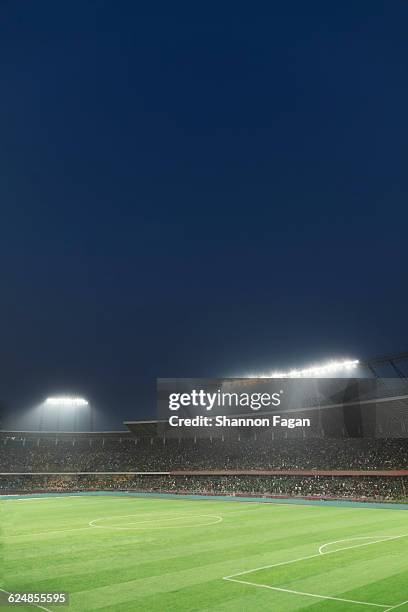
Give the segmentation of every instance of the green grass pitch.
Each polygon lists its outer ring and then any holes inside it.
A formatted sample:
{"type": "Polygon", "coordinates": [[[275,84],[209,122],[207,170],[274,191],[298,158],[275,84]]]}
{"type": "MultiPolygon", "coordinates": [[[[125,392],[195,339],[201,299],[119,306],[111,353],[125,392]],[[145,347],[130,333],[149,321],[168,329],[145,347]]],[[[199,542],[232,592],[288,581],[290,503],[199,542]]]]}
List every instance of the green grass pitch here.
{"type": "MultiPolygon", "coordinates": [[[[67,608],[43,604],[46,610],[90,611],[94,610],[159,612],[206,611],[215,610],[224,612],[272,610],[278,612],[307,609],[311,611],[388,610],[408,611],[408,512],[401,510],[257,503],[234,503],[218,500],[198,500],[99,495],[48,497],[0,502],[2,543],[2,590],[16,592],[69,592],[71,605],[67,608]]],[[[34,605],[14,609],[35,610],[34,605]]]]}

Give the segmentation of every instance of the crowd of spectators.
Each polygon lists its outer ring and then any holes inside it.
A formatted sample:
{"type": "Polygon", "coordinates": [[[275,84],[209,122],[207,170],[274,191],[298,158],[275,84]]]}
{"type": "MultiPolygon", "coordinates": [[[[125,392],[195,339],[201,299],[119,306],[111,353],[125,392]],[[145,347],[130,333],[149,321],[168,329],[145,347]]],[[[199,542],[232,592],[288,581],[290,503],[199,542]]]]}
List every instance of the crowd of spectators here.
{"type": "Polygon", "coordinates": [[[363,470],[408,469],[408,438],[390,439],[343,439],[325,438],[302,440],[273,440],[269,438],[245,439],[211,439],[186,440],[155,438],[138,439],[117,437],[106,440],[95,435],[86,438],[67,440],[44,436],[37,439],[11,438],[1,434],[0,439],[0,471],[23,472],[50,471],[162,471],[204,469],[288,469],[319,470],[342,469],[363,470]]]}
{"type": "Polygon", "coordinates": [[[154,437],[137,439],[131,435],[123,436],[119,434],[106,438],[102,435],[92,434],[75,437],[48,435],[26,437],[22,434],[7,434],[3,432],[0,436],[0,491],[4,493],[43,491],[78,491],[91,489],[241,495],[292,496],[313,496],[364,499],[407,500],[408,476],[350,475],[276,475],[256,474],[218,476],[204,475],[152,475],[113,474],[116,472],[166,472],[212,470],[260,471],[265,470],[298,470],[317,471],[321,470],[386,471],[408,469],[408,439],[337,439],[273,440],[267,437],[183,440],[154,437]],[[68,474],[68,472],[112,472],[112,474],[68,474]],[[51,475],[38,474],[38,472],[56,472],[51,475]]]}
{"type": "Polygon", "coordinates": [[[181,476],[147,475],[143,476],[117,475],[59,475],[48,476],[30,475],[0,476],[0,489],[3,493],[43,491],[66,492],[92,490],[108,490],[133,491],[153,493],[157,492],[165,493],[221,495],[277,496],[335,498],[390,501],[407,501],[408,476],[394,477],[288,476],[237,476],[233,475],[212,477],[206,476],[181,476]]]}

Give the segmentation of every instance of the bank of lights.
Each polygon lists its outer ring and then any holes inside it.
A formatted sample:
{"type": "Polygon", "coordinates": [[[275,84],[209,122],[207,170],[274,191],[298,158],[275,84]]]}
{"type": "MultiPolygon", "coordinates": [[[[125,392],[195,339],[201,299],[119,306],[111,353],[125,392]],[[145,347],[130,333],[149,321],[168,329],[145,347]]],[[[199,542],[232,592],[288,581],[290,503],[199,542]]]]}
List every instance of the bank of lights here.
{"type": "Polygon", "coordinates": [[[356,368],[359,364],[359,360],[343,360],[341,361],[331,361],[324,364],[309,367],[302,369],[295,369],[285,372],[273,372],[267,375],[261,375],[260,378],[291,378],[314,377],[324,376],[344,372],[346,373],[356,368]]]}
{"type": "Polygon", "coordinates": [[[54,397],[49,397],[44,401],[45,405],[53,407],[83,407],[88,406],[88,401],[82,397],[66,396],[58,396],[54,397]]]}

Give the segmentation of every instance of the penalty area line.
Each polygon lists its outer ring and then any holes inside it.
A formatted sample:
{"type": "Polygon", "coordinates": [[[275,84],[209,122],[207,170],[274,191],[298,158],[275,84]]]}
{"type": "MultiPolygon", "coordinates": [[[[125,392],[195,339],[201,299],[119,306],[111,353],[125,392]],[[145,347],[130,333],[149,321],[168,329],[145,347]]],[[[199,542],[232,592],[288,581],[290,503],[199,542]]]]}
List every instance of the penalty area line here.
{"type": "Polygon", "coordinates": [[[280,587],[275,587],[267,585],[240,580],[234,579],[235,578],[223,577],[224,580],[233,582],[252,586],[260,588],[264,588],[276,591],[303,596],[306,596],[321,599],[338,601],[360,605],[372,606],[377,607],[383,608],[385,612],[387,612],[386,609],[391,610],[394,608],[388,608],[389,604],[380,604],[349,599],[336,597],[332,596],[326,596],[322,595],[287,589],[280,587]]]}
{"type": "Polygon", "coordinates": [[[406,604],[408,604],[408,600],[405,601],[400,603],[386,609],[384,612],[388,612],[395,609],[400,607],[406,604]]]}

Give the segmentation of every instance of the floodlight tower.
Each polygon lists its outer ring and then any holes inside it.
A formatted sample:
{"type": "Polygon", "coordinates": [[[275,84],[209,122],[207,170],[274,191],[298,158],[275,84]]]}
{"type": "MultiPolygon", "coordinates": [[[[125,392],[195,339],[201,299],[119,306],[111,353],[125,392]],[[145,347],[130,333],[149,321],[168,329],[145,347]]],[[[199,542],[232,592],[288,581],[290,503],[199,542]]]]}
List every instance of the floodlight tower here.
{"type": "Polygon", "coordinates": [[[260,378],[304,378],[327,377],[336,377],[341,374],[352,376],[353,372],[355,373],[360,363],[358,359],[343,359],[341,360],[334,360],[324,363],[298,369],[298,367],[287,371],[276,371],[252,375],[249,377],[260,378]]]}
{"type": "Polygon", "coordinates": [[[56,410],[57,420],[57,431],[60,431],[60,421],[61,413],[64,413],[68,411],[74,411],[74,429],[76,429],[77,421],[77,411],[81,408],[87,408],[90,410],[91,430],[92,428],[92,409],[89,403],[85,398],[77,396],[71,396],[65,395],[63,396],[52,396],[47,398],[43,403],[43,408],[48,407],[56,410]]]}

